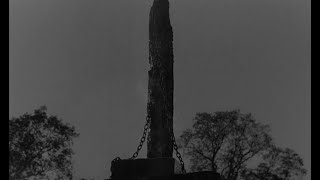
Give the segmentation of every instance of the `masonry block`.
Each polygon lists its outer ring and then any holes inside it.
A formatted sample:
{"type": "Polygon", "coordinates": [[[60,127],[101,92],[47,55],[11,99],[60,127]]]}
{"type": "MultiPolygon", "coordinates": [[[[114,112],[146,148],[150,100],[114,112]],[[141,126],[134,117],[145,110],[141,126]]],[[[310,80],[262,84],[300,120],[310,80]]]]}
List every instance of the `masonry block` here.
{"type": "Polygon", "coordinates": [[[113,163],[111,169],[112,176],[111,177],[115,180],[119,179],[123,179],[146,178],[160,176],[170,176],[174,175],[174,171],[175,159],[173,158],[150,158],[146,159],[136,159],[132,160],[128,159],[124,160],[120,160],[113,163]]]}

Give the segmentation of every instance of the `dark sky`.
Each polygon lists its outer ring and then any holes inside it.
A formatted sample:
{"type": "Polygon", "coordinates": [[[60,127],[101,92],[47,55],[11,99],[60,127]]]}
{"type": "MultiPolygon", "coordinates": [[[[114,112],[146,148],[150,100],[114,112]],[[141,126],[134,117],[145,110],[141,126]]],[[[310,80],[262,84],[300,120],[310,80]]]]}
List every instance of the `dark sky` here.
{"type": "MultiPolygon", "coordinates": [[[[148,24],[149,12],[152,1],[148,0],[135,1],[131,0],[22,0],[10,0],[10,62],[9,72],[10,108],[9,117],[32,111],[42,105],[47,105],[49,114],[57,115],[66,121],[75,125],[80,134],[75,143],[75,165],[76,177],[83,177],[101,179],[110,175],[110,161],[117,156],[128,158],[136,149],[145,124],[148,59],[148,24]]],[[[310,0],[171,0],[171,21],[174,32],[174,58],[175,98],[174,127],[176,136],[180,135],[181,131],[191,127],[192,119],[196,112],[209,112],[239,108],[243,113],[251,112],[259,122],[271,124],[273,136],[277,144],[292,148],[302,156],[309,173],[305,179],[310,180],[311,166],[311,90],[310,71],[311,67],[310,48],[310,0]]],[[[145,145],[139,157],[146,157],[145,145]]]]}

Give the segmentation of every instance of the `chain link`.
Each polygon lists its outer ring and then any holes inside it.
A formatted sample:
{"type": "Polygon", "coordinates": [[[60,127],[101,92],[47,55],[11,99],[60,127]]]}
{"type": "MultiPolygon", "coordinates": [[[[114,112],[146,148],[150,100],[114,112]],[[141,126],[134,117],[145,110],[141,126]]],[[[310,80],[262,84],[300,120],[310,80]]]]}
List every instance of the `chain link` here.
{"type": "Polygon", "coordinates": [[[138,155],[146,139],[147,134],[148,132],[148,141],[150,141],[149,135],[150,123],[149,108],[150,110],[149,106],[149,102],[147,105],[147,110],[148,112],[146,118],[146,122],[144,126],[144,129],[143,134],[140,140],[140,142],[135,153],[134,153],[130,159],[135,159],[138,155]]]}
{"type": "Polygon", "coordinates": [[[186,174],[186,171],[184,166],[184,162],[179,151],[178,152],[178,147],[176,143],[176,141],[172,130],[171,133],[172,131],[171,136],[171,137],[173,144],[173,149],[174,149],[176,153],[176,157],[177,157],[180,163],[182,172],[184,174],[186,174]]]}
{"type": "MultiPolygon", "coordinates": [[[[167,121],[167,125],[169,129],[170,136],[171,142],[172,140],[173,149],[175,150],[176,156],[178,159],[181,166],[181,170],[183,174],[186,174],[185,165],[184,167],[184,162],[180,153],[178,150],[178,147],[175,138],[173,129],[171,124],[167,121]]],[[[164,81],[165,83],[164,75],[162,75],[167,73],[163,72],[165,70],[167,70],[163,67],[161,67],[162,71],[161,70],[160,73],[160,82],[162,89],[161,87],[163,98],[163,100],[166,101],[167,93],[166,91],[164,81]]],[[[168,110],[167,103],[164,102],[165,105],[164,110],[165,113],[164,113],[166,117],[164,119],[168,120],[169,118],[168,114],[167,116],[168,110]]],[[[160,66],[162,65],[160,62],[160,66]]]]}
{"type": "MultiPolygon", "coordinates": [[[[148,112],[146,118],[146,122],[144,126],[144,129],[143,134],[140,140],[140,142],[135,153],[133,154],[131,158],[128,159],[134,159],[138,156],[139,152],[141,149],[143,145],[145,140],[148,132],[148,136],[147,140],[149,143],[150,139],[149,133],[150,125],[150,118],[149,113],[150,115],[149,110],[150,110],[149,106],[149,102],[147,105],[147,110],[148,112]]],[[[122,159],[119,157],[117,157],[111,161],[111,168],[111,172],[113,172],[113,169],[112,168],[115,166],[113,166],[115,162],[119,161],[122,159]]],[[[112,173],[109,178],[111,180],[112,178],[112,173]]]]}
{"type": "MultiPolygon", "coordinates": [[[[167,96],[166,85],[164,84],[165,80],[165,75],[167,70],[162,64],[159,60],[161,59],[161,56],[158,51],[161,46],[160,44],[162,43],[161,40],[157,40],[156,42],[160,43],[158,44],[153,44],[152,42],[149,44],[151,48],[150,47],[150,52],[155,52],[154,56],[157,56],[153,58],[157,59],[155,63],[154,60],[150,63],[154,63],[153,66],[158,66],[160,70],[161,68],[160,75],[160,84],[162,92],[163,98],[163,104],[165,104],[164,111],[164,115],[163,119],[167,121],[167,125],[169,129],[170,136],[170,140],[172,141],[173,150],[174,148],[176,156],[177,157],[181,166],[182,173],[186,175],[186,172],[183,159],[182,158],[180,153],[179,153],[177,144],[174,135],[172,124],[169,124],[169,119],[170,115],[168,115],[169,111],[168,113],[169,107],[168,109],[167,104],[165,101],[167,100],[167,96]]],[[[150,131],[151,120],[150,115],[150,102],[148,102],[147,107],[147,111],[146,122],[144,126],[144,129],[143,134],[140,140],[140,142],[135,153],[134,153],[130,159],[135,159],[138,155],[146,139],[149,144],[151,140],[150,131]]],[[[122,159],[118,158],[120,157],[116,157],[111,163],[111,167],[116,162],[122,159]]],[[[112,179],[111,175],[109,179],[112,179]]],[[[172,48],[172,46],[169,47],[172,48]]],[[[153,57],[148,57],[151,58],[153,57]]]]}

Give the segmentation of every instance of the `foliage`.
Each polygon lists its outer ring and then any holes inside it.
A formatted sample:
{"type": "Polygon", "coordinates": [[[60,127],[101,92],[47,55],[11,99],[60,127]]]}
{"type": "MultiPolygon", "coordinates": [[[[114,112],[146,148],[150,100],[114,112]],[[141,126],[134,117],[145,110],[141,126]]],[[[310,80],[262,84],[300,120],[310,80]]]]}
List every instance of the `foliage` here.
{"type": "Polygon", "coordinates": [[[180,136],[185,152],[191,157],[192,167],[192,171],[208,170],[217,171],[217,157],[222,147],[225,143],[228,137],[231,132],[234,122],[238,115],[238,112],[234,111],[235,112],[218,112],[213,115],[206,113],[197,113],[194,120],[193,129],[189,129],[183,132],[184,133],[180,136]]]}
{"type": "MultiPolygon", "coordinates": [[[[185,154],[190,158],[192,171],[212,171],[220,174],[224,178],[230,180],[237,180],[241,174],[249,173],[246,166],[247,162],[251,159],[259,157],[268,152],[273,145],[272,139],[269,126],[258,123],[251,114],[244,114],[237,110],[232,111],[220,111],[212,114],[206,113],[197,113],[194,119],[194,123],[192,129],[185,130],[180,137],[180,144],[183,148],[185,154]]],[[[291,171],[296,171],[301,164],[297,164],[291,171]]],[[[284,166],[283,170],[289,167],[289,162],[286,162],[288,166],[284,166]]],[[[264,164],[260,164],[260,168],[263,168],[264,164]]],[[[254,173],[251,170],[250,173],[254,173]]],[[[281,173],[278,170],[277,173],[281,173]]],[[[267,158],[266,154],[264,157],[267,158]]]]}
{"type": "Polygon", "coordinates": [[[249,169],[243,172],[242,175],[245,179],[256,180],[272,180],[276,179],[281,180],[286,180],[299,175],[305,175],[306,171],[303,167],[303,161],[301,157],[291,149],[287,148],[280,148],[275,146],[271,146],[269,150],[263,157],[263,162],[260,163],[257,168],[253,169],[249,169]]]}
{"type": "Polygon", "coordinates": [[[220,173],[227,179],[236,179],[241,171],[245,169],[245,163],[252,158],[258,155],[270,146],[272,139],[269,133],[269,127],[265,125],[261,125],[254,120],[251,114],[239,114],[238,118],[236,121],[230,134],[228,141],[221,157],[221,161],[220,165],[222,169],[220,173]]]}
{"type": "Polygon", "coordinates": [[[33,114],[26,113],[18,118],[13,118],[9,119],[9,179],[26,179],[32,177],[45,177],[48,172],[55,172],[56,176],[59,177],[72,178],[72,156],[74,152],[71,148],[73,143],[73,139],[79,135],[76,131],[74,127],[62,122],[63,121],[55,116],[48,116],[46,112],[46,107],[44,106],[35,110],[33,114]]]}

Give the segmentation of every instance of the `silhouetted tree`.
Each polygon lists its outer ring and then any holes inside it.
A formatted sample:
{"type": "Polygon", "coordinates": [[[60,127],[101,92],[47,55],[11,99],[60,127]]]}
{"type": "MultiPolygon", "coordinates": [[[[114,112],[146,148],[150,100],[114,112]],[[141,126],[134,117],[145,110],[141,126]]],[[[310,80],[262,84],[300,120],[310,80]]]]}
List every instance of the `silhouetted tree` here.
{"type": "Polygon", "coordinates": [[[270,146],[272,142],[272,138],[269,134],[269,126],[258,123],[254,119],[251,114],[239,114],[238,118],[233,128],[235,128],[231,132],[229,138],[220,158],[221,162],[220,165],[221,169],[220,173],[228,180],[233,180],[237,179],[240,172],[245,169],[246,162],[252,158],[258,155],[264,151],[270,146]]]}
{"type": "Polygon", "coordinates": [[[46,112],[46,107],[44,106],[34,111],[33,115],[27,113],[17,118],[13,118],[9,119],[9,179],[15,180],[18,179],[25,179],[31,177],[44,177],[49,172],[53,172],[57,174],[58,179],[61,179],[62,177],[72,179],[72,159],[73,151],[71,147],[73,142],[73,138],[77,137],[79,134],[76,132],[74,127],[68,124],[63,122],[55,116],[48,116],[46,112]]]}
{"type": "Polygon", "coordinates": [[[293,150],[288,148],[283,149],[275,146],[272,146],[269,150],[263,157],[263,162],[260,163],[257,168],[253,169],[249,169],[242,172],[242,178],[250,180],[287,180],[293,177],[306,174],[306,170],[303,167],[303,161],[301,157],[293,150]]]}
{"type": "Polygon", "coordinates": [[[197,171],[210,170],[219,173],[226,179],[231,180],[235,180],[245,168],[246,162],[255,156],[261,153],[270,146],[272,139],[269,133],[269,128],[267,125],[263,125],[255,121],[251,114],[243,114],[238,110],[234,110],[232,111],[226,111],[216,112],[212,114],[206,113],[197,113],[194,121],[193,128],[184,131],[180,137],[180,141],[185,153],[189,156],[192,164],[191,171],[197,171]]]}

